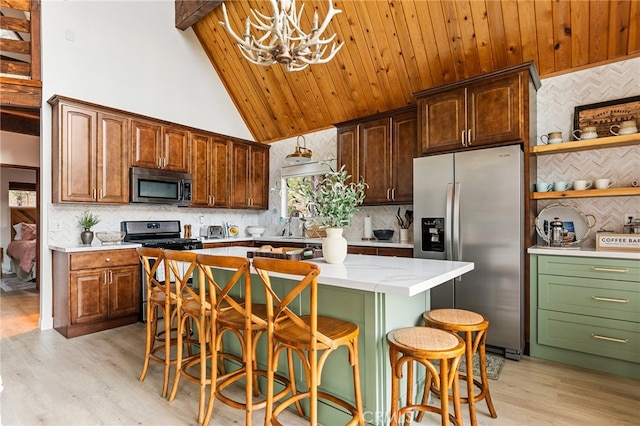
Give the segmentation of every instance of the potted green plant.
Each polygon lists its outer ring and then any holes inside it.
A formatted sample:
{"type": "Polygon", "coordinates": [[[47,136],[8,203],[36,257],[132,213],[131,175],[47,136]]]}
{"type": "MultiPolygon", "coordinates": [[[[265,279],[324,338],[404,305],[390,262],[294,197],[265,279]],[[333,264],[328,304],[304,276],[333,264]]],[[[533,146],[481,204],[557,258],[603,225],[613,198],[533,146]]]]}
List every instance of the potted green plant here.
{"type": "Polygon", "coordinates": [[[81,240],[84,245],[90,245],[93,239],[94,234],[91,230],[91,228],[100,222],[100,218],[95,214],[91,211],[85,210],[81,215],[77,217],[79,226],[84,229],[80,234],[81,240]]]}
{"type": "Polygon", "coordinates": [[[325,228],[327,235],[323,240],[323,255],[327,263],[342,263],[346,256],[347,242],[342,235],[343,227],[349,225],[359,205],[365,200],[365,190],[368,186],[362,179],[349,182],[351,178],[343,166],[338,170],[333,169],[318,179],[307,178],[302,181],[294,194],[293,198],[299,203],[305,206],[311,216],[308,220],[325,228]]]}

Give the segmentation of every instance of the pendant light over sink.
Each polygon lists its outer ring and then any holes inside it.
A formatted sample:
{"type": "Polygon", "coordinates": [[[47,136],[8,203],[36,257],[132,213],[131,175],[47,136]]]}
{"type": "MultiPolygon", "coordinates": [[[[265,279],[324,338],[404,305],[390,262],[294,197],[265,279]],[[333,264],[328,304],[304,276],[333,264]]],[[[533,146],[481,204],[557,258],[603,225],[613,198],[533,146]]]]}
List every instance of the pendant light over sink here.
{"type": "Polygon", "coordinates": [[[311,161],[312,153],[310,149],[306,148],[306,141],[304,136],[298,136],[295,151],[287,156],[286,159],[287,163],[292,164],[296,164],[307,163],[311,161]],[[303,146],[300,146],[300,138],[303,142],[303,146]]]}

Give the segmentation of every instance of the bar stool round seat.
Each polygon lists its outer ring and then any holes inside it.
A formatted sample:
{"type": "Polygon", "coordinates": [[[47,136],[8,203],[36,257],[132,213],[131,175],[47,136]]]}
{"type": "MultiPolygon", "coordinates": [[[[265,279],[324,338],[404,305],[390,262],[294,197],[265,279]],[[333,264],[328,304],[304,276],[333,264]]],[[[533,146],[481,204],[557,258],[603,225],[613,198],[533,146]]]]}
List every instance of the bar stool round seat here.
{"type": "Polygon", "coordinates": [[[395,426],[401,423],[406,426],[410,424],[412,412],[417,411],[421,414],[425,412],[433,412],[441,415],[441,425],[449,425],[451,420],[457,425],[462,424],[462,420],[459,395],[458,374],[458,369],[461,359],[465,352],[465,343],[458,335],[438,329],[425,327],[408,327],[392,330],[387,335],[387,339],[391,364],[392,386],[390,425],[395,426]],[[413,404],[413,388],[414,384],[413,369],[414,361],[426,367],[425,394],[421,403],[413,404]],[[442,401],[439,407],[428,404],[428,394],[431,389],[437,389],[447,395],[452,389],[452,400],[454,408],[454,416],[449,414],[449,400],[442,401]],[[406,386],[406,404],[400,408],[400,381],[405,363],[407,365],[406,386]],[[433,364],[435,360],[439,360],[439,367],[433,364]]]}
{"type": "Polygon", "coordinates": [[[475,405],[478,401],[485,400],[492,418],[498,418],[491,398],[486,370],[486,352],[485,345],[487,332],[489,325],[489,320],[484,316],[475,312],[459,309],[435,309],[422,314],[426,326],[461,334],[464,338],[466,346],[465,357],[467,368],[466,374],[460,374],[460,379],[467,382],[467,396],[460,398],[461,402],[468,404],[471,424],[475,426],[477,422],[476,409],[475,405]],[[473,371],[473,357],[478,352],[480,369],[480,378],[475,378],[473,371]],[[481,391],[476,394],[476,387],[481,391]]]}

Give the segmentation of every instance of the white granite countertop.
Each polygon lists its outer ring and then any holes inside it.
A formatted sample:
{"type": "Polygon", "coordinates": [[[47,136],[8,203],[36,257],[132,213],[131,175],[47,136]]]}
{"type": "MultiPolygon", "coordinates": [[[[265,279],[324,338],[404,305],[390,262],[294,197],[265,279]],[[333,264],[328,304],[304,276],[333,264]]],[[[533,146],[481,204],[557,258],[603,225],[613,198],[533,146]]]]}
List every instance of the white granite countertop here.
{"type": "MultiPolygon", "coordinates": [[[[348,255],[343,264],[328,264],[321,258],[306,260],[319,264],[321,271],[318,282],[322,284],[352,289],[376,292],[410,297],[428,290],[474,269],[474,262],[459,262],[438,260],[362,255],[348,255]]],[[[246,257],[247,252],[258,248],[236,246],[220,248],[193,250],[200,253],[246,257]]]]}
{"type": "Polygon", "coordinates": [[[94,242],[90,245],[75,244],[71,245],[49,245],[49,249],[53,251],[57,251],[71,253],[77,252],[100,251],[109,250],[130,249],[140,247],[143,245],[136,243],[131,243],[123,242],[115,244],[103,244],[98,241],[94,240],[94,242]]]}
{"type": "Polygon", "coordinates": [[[640,260],[640,252],[629,252],[596,250],[595,248],[555,248],[547,246],[533,246],[528,249],[529,254],[564,256],[587,257],[609,258],[618,259],[627,259],[640,260]]]}

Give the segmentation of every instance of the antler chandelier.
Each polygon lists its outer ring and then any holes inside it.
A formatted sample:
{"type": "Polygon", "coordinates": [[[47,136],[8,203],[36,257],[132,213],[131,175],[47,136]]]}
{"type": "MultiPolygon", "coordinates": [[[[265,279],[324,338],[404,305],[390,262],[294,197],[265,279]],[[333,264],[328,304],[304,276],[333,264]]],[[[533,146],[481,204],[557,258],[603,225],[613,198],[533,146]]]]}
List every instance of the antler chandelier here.
{"type": "Polygon", "coordinates": [[[305,4],[301,6],[300,11],[296,13],[296,0],[270,0],[273,10],[273,16],[267,16],[254,9],[250,9],[256,24],[247,17],[244,34],[240,38],[231,27],[224,2],[222,6],[225,21],[220,23],[238,44],[241,53],[251,63],[262,66],[268,66],[277,62],[283,64],[287,71],[299,71],[311,64],[325,63],[331,60],[344,44],[334,42],[335,34],[327,38],[320,38],[333,17],[342,11],[333,7],[331,0],[329,0],[329,10],[322,24],[318,25],[319,20],[317,10],[314,14],[313,27],[308,35],[300,27],[300,20],[305,4]],[[250,33],[251,27],[264,33],[258,38],[250,33]],[[330,51],[326,53],[330,43],[330,51]]]}

